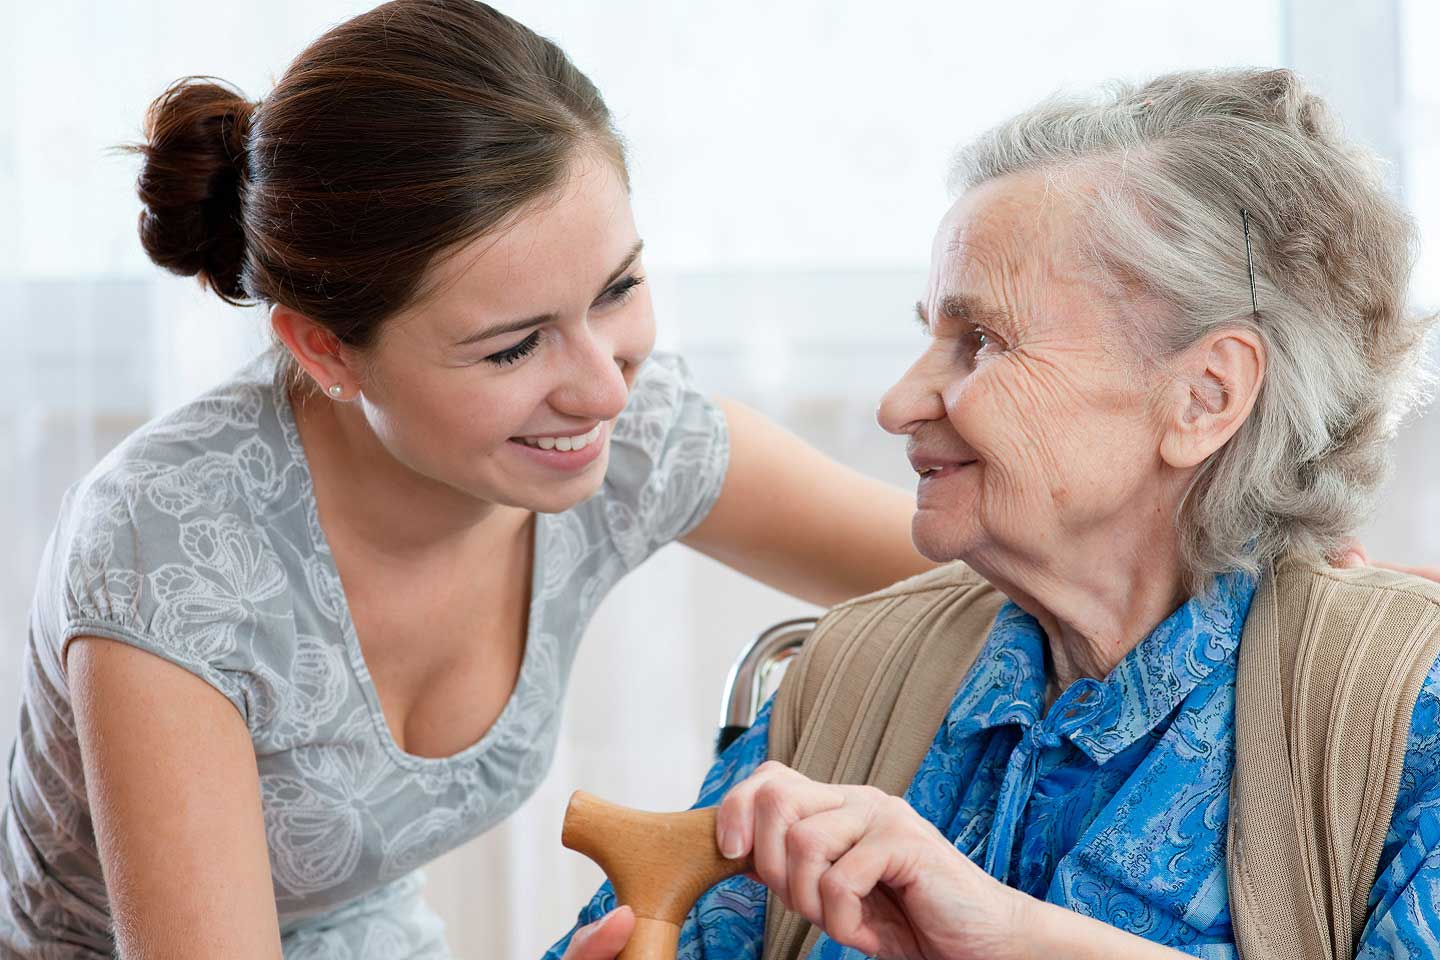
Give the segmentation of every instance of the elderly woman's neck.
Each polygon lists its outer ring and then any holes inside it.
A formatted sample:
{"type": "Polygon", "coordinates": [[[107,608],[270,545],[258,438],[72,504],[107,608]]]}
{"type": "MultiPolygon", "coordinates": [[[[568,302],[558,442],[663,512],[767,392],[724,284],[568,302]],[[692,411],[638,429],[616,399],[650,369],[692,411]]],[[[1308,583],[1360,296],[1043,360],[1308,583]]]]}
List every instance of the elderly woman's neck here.
{"type": "Polygon", "coordinates": [[[1176,544],[1165,541],[1126,551],[1111,543],[1104,549],[1070,551],[1057,565],[1052,557],[1045,566],[1016,563],[997,563],[994,571],[981,568],[990,565],[979,560],[973,565],[1037,621],[1047,636],[1052,686],[1058,693],[1083,676],[1103,680],[1116,665],[1189,597],[1176,544]]]}

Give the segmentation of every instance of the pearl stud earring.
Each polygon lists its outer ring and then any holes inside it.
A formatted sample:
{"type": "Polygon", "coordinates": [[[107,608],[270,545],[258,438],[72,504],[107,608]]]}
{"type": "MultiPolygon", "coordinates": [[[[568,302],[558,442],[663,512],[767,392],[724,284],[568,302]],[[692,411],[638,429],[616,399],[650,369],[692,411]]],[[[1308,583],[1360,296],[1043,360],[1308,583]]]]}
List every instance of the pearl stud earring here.
{"type": "Polygon", "coordinates": [[[344,391],[343,385],[337,382],[331,385],[328,389],[328,394],[333,398],[340,398],[344,391]]]}

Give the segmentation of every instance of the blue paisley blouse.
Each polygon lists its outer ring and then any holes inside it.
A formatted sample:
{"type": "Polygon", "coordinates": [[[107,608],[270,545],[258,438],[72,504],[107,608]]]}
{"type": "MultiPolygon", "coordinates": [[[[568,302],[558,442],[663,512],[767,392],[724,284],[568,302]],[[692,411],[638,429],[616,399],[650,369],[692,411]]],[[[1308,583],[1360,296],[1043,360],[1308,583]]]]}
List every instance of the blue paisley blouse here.
{"type": "MultiPolygon", "coordinates": [[[[1239,641],[1256,583],[1239,574],[1220,577],[1211,591],[1184,604],[1126,656],[1105,680],[1083,679],[1069,686],[1046,711],[1045,637],[1036,621],[1011,603],[1003,606],[975,666],[963,684],[904,798],[962,852],[997,878],[1022,891],[1198,957],[1237,958],[1229,910],[1225,854],[1230,780],[1234,756],[1234,700],[1239,641]]],[[[1433,666],[1414,709],[1399,794],[1372,891],[1359,956],[1363,959],[1440,957],[1440,668],[1433,666]]],[[[741,876],[714,887],[697,902],[682,931],[679,960],[756,960],[762,953],[766,888],[741,876]]],[[[751,730],[732,745],[707,774],[697,806],[713,805],[766,758],[769,704],[751,730]]],[[[822,936],[808,960],[859,960],[861,955],[822,936]]],[[[616,904],[607,884],[580,914],[580,924],[596,920],[616,904]]],[[[546,955],[558,959],[569,941],[568,935],[546,955]]]]}

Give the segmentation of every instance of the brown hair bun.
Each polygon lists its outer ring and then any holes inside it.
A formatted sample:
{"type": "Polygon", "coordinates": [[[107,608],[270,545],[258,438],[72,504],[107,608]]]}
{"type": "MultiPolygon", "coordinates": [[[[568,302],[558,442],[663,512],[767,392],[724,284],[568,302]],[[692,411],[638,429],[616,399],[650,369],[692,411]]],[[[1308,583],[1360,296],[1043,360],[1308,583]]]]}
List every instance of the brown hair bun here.
{"type": "Polygon", "coordinates": [[[228,85],[208,77],[187,77],[175,82],[148,107],[145,126],[145,142],[131,148],[145,158],[136,184],[144,206],[139,219],[139,233],[146,252],[154,263],[183,276],[197,276],[223,299],[236,304],[251,300],[242,276],[245,257],[245,240],[241,207],[246,167],[246,140],[254,104],[228,85]]]}

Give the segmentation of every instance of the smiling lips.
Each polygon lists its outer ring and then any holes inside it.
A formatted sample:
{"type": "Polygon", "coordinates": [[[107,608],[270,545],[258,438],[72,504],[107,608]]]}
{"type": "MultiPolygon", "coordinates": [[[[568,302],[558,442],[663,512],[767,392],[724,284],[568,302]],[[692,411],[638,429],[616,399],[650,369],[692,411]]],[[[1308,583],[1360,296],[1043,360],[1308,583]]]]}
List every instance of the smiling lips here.
{"type": "Polygon", "coordinates": [[[938,479],[956,472],[962,468],[978,462],[976,459],[954,459],[940,457],[911,450],[909,457],[912,467],[922,480],[938,479]]]}
{"type": "Polygon", "coordinates": [[[566,436],[547,436],[519,437],[513,438],[524,445],[544,450],[557,450],[562,452],[581,451],[599,438],[604,427],[604,423],[597,423],[591,430],[583,434],[566,436]]]}

